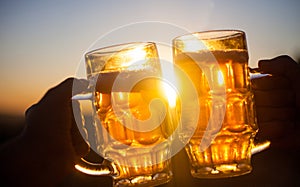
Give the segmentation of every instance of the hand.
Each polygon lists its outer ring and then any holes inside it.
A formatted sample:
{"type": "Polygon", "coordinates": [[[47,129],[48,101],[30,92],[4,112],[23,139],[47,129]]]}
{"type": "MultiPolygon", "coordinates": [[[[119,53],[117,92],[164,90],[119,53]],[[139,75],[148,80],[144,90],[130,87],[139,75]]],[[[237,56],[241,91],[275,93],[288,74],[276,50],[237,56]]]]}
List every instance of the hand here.
{"type": "MultiPolygon", "coordinates": [[[[1,176],[6,179],[7,185],[16,186],[54,186],[61,182],[66,176],[73,172],[76,161],[85,155],[88,151],[88,147],[78,130],[73,114],[72,103],[72,93],[73,81],[77,86],[73,90],[75,94],[84,90],[88,86],[86,81],[69,78],[57,86],[49,90],[41,100],[36,104],[30,107],[26,112],[26,126],[22,134],[12,142],[10,142],[1,149],[1,169],[5,176],[1,176]]],[[[77,107],[78,103],[73,100],[73,107],[77,107]]]]}
{"type": "Polygon", "coordinates": [[[300,113],[300,67],[290,56],[281,56],[268,60],[263,60],[259,61],[259,68],[262,73],[272,74],[270,76],[254,79],[252,80],[252,84],[254,92],[259,129],[258,137],[264,139],[268,139],[272,141],[273,146],[299,146],[299,131],[300,125],[299,121],[300,113]]]}

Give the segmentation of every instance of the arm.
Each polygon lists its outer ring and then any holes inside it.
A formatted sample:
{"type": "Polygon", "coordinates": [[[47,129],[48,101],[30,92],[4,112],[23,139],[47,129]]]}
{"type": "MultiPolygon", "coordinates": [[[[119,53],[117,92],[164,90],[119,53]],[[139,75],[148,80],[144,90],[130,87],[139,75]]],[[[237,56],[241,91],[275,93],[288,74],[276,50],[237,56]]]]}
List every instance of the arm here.
{"type": "MultiPolygon", "coordinates": [[[[76,81],[76,85],[81,85],[75,92],[79,92],[87,87],[87,83],[79,80],[69,78],[57,86],[49,90],[41,100],[36,104],[30,107],[26,112],[26,126],[21,135],[1,147],[1,174],[7,186],[56,186],[66,176],[70,174],[74,169],[74,163],[88,152],[88,147],[78,130],[73,116],[72,103],[71,99],[72,95],[73,81],[76,81]]],[[[73,103],[74,107],[78,103],[73,103]]]]}
{"type": "Polygon", "coordinates": [[[300,66],[291,57],[283,55],[269,60],[263,60],[259,61],[259,68],[261,72],[271,74],[271,76],[264,77],[252,80],[256,106],[258,123],[260,130],[258,134],[259,138],[268,139],[272,141],[273,146],[289,146],[294,147],[300,145],[299,138],[300,118],[300,66]]]}

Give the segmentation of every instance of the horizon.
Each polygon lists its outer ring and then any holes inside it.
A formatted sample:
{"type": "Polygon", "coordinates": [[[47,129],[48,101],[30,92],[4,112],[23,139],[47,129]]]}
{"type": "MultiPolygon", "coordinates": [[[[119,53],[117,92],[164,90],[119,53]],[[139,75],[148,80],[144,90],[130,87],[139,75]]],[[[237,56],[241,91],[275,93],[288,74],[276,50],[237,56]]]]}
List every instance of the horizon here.
{"type": "Polygon", "coordinates": [[[71,76],[76,76],[83,55],[97,40],[102,46],[130,40],[148,40],[154,38],[162,42],[171,42],[169,38],[185,32],[193,32],[218,29],[239,29],[246,32],[250,60],[249,65],[255,68],[259,59],[275,57],[282,54],[287,54],[299,62],[300,56],[300,30],[299,13],[300,1],[292,0],[259,1],[259,0],[241,2],[236,0],[225,1],[217,0],[208,0],[198,1],[194,0],[182,1],[152,1],[151,4],[144,1],[123,1],[119,2],[111,1],[91,1],[87,2],[77,1],[51,1],[43,2],[32,0],[24,2],[13,0],[0,2],[0,22],[1,26],[0,33],[0,58],[1,64],[0,75],[1,81],[0,114],[23,116],[27,108],[40,100],[47,90],[71,76]],[[167,23],[178,27],[178,31],[162,27],[135,27],[134,23],[143,22],[148,22],[167,23]],[[125,34],[118,34],[118,31],[125,34]],[[138,34],[133,34],[134,30],[138,34]]]}

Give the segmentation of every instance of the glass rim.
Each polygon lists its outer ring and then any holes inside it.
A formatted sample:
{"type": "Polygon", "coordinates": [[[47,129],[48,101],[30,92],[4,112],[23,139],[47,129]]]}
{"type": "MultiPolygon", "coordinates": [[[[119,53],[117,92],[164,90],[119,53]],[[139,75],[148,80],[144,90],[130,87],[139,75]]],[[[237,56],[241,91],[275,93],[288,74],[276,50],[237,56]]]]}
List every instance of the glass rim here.
{"type": "Polygon", "coordinates": [[[155,48],[156,44],[153,42],[127,42],[129,43],[124,43],[116,44],[99,48],[95,49],[85,53],[85,57],[93,55],[105,55],[114,53],[119,52],[125,50],[130,50],[136,47],[140,46],[145,47],[150,46],[154,46],[155,48]]]}
{"type": "Polygon", "coordinates": [[[173,42],[183,40],[195,39],[196,38],[202,40],[210,40],[227,39],[232,38],[238,36],[245,35],[245,32],[241,30],[235,29],[221,29],[219,30],[210,30],[195,32],[185,34],[174,38],[173,41],[173,42]]]}

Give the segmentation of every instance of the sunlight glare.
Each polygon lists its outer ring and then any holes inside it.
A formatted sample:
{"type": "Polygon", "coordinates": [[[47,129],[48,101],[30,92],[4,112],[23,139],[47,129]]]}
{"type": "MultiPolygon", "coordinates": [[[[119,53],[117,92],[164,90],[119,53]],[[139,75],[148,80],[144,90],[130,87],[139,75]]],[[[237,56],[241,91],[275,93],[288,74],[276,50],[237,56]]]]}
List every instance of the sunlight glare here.
{"type": "Polygon", "coordinates": [[[190,41],[188,42],[184,42],[183,51],[188,52],[198,52],[198,51],[207,49],[206,45],[202,42],[204,41],[198,40],[200,39],[196,37],[198,36],[190,35],[185,37],[182,39],[187,39],[190,41]],[[185,38],[188,37],[190,38],[185,38]]]}
{"type": "Polygon", "coordinates": [[[144,59],[146,57],[146,53],[145,49],[141,47],[138,47],[132,50],[127,51],[127,55],[131,57],[132,59],[132,61],[136,61],[142,59],[144,59]]]}
{"type": "Polygon", "coordinates": [[[178,98],[177,93],[175,89],[177,85],[177,80],[175,74],[173,60],[172,56],[169,54],[172,54],[172,48],[168,46],[162,45],[158,46],[158,48],[161,53],[160,52],[161,59],[160,57],[161,63],[162,73],[164,80],[168,80],[162,83],[162,88],[165,95],[167,99],[170,106],[170,107],[174,108],[176,106],[177,96],[178,98]]]}
{"type": "Polygon", "coordinates": [[[76,166],[75,164],[75,167],[77,170],[83,172],[81,173],[85,173],[91,175],[107,175],[111,173],[108,169],[97,170],[93,170],[88,168],[83,167],[77,164],[76,166]]]}
{"type": "Polygon", "coordinates": [[[162,85],[164,93],[168,101],[168,103],[172,109],[173,108],[176,106],[177,95],[173,87],[171,87],[168,83],[164,82],[163,81],[162,85]]]}
{"type": "Polygon", "coordinates": [[[224,78],[221,70],[218,70],[217,74],[218,86],[222,86],[226,83],[224,83],[224,78]]]}
{"type": "Polygon", "coordinates": [[[132,64],[136,63],[134,67],[133,67],[134,69],[138,68],[138,69],[144,65],[145,63],[145,61],[147,57],[147,52],[144,48],[140,47],[138,47],[136,48],[125,52],[124,56],[127,56],[131,59],[128,59],[128,63],[127,65],[129,68],[132,64]]]}

